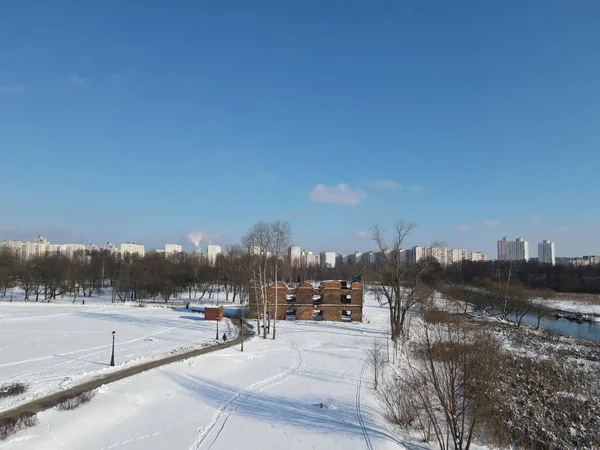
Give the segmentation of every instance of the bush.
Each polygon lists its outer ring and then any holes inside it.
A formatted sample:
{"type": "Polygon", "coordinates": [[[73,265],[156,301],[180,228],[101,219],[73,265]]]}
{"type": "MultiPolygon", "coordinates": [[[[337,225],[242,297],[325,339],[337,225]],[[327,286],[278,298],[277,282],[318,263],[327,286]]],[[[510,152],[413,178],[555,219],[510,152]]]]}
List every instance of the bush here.
{"type": "Polygon", "coordinates": [[[60,411],[71,410],[76,408],[84,404],[89,402],[95,395],[97,391],[89,390],[81,393],[73,397],[67,397],[56,405],[56,409],[60,411]]]}
{"type": "Polygon", "coordinates": [[[34,413],[29,412],[25,412],[20,414],[15,417],[8,418],[0,420],[0,440],[4,440],[11,435],[14,434],[23,429],[37,425],[39,421],[37,417],[34,413]]]}
{"type": "Polygon", "coordinates": [[[19,395],[23,393],[27,390],[27,386],[23,383],[16,382],[11,384],[7,384],[0,386],[0,398],[2,398],[19,395]]]}

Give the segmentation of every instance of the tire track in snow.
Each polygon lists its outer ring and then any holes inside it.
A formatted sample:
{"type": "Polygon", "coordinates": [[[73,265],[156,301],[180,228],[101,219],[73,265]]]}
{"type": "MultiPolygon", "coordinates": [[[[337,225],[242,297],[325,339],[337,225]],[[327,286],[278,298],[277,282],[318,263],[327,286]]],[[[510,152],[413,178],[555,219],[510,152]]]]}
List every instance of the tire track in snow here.
{"type": "Polygon", "coordinates": [[[355,398],[356,404],[356,412],[359,425],[360,425],[367,449],[374,450],[367,430],[362,416],[361,405],[361,393],[362,379],[367,367],[367,363],[365,362],[361,371],[358,381],[356,385],[356,394],[355,398]]]}
{"type": "Polygon", "coordinates": [[[247,400],[257,393],[267,388],[281,383],[286,380],[288,376],[297,374],[302,362],[302,358],[299,350],[294,346],[292,346],[296,353],[291,367],[276,375],[255,383],[239,391],[235,394],[226,402],[222,405],[206,427],[202,429],[199,435],[189,448],[189,450],[199,450],[219,421],[224,414],[225,416],[223,422],[209,448],[214,445],[225,426],[230,416],[236,412],[247,400]]]}

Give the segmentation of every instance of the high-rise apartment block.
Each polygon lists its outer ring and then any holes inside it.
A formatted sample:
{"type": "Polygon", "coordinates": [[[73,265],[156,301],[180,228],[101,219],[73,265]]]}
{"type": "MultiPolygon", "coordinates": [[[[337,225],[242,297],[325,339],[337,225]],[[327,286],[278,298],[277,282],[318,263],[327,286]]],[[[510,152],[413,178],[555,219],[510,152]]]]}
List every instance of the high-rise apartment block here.
{"type": "Polygon", "coordinates": [[[555,247],[554,243],[553,243],[548,240],[544,240],[544,241],[538,244],[538,259],[540,263],[549,264],[555,265],[555,247]]]}
{"type": "Polygon", "coordinates": [[[134,255],[141,257],[145,257],[145,246],[141,244],[137,243],[129,242],[125,242],[121,244],[120,250],[123,255],[127,254],[134,255]]]}
{"type": "Polygon", "coordinates": [[[0,242],[0,247],[6,248],[18,258],[24,260],[36,257],[40,257],[53,254],[58,254],[71,258],[76,255],[85,255],[86,250],[86,246],[82,244],[51,244],[47,239],[42,236],[38,236],[33,241],[24,241],[10,240],[0,242]]]}
{"type": "Polygon", "coordinates": [[[164,251],[165,255],[172,255],[177,254],[182,252],[182,246],[177,244],[166,244],[165,247],[164,251]]]}
{"type": "Polygon", "coordinates": [[[320,265],[321,267],[330,268],[335,268],[336,264],[336,253],[334,252],[329,252],[325,251],[320,253],[320,265]]]}
{"type": "Polygon", "coordinates": [[[529,261],[529,251],[528,242],[523,240],[522,238],[518,238],[514,241],[509,241],[505,236],[503,239],[498,241],[497,247],[498,253],[498,260],[503,261],[529,261]]]}
{"type": "Polygon", "coordinates": [[[300,267],[302,263],[302,252],[300,247],[298,246],[293,245],[289,247],[288,254],[288,260],[291,266],[296,267],[300,267]]]}
{"type": "Polygon", "coordinates": [[[208,261],[210,265],[214,265],[218,254],[221,254],[221,246],[214,244],[208,244],[207,249],[207,255],[208,261]]]}

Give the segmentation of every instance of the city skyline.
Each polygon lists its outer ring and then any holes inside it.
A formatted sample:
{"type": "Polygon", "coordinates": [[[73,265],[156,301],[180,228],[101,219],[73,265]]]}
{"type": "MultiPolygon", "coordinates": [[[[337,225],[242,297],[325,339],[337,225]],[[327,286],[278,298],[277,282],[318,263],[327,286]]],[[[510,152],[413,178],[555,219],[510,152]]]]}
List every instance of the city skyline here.
{"type": "MultiPolygon", "coordinates": [[[[554,264],[554,258],[567,259],[571,258],[577,260],[588,256],[597,257],[594,253],[589,252],[580,255],[562,256],[557,256],[554,242],[544,240],[531,248],[537,248],[538,252],[535,257],[529,249],[529,242],[520,237],[513,241],[508,241],[506,236],[501,240],[497,240],[496,253],[497,258],[493,258],[493,253],[470,249],[460,249],[442,245],[438,241],[434,246],[424,245],[403,245],[403,251],[414,251],[418,248],[424,254],[437,255],[436,258],[451,261],[457,258],[465,258],[451,252],[467,252],[474,255],[485,254],[484,260],[510,260],[533,259],[554,264]],[[513,246],[520,243],[524,246],[519,257],[515,252],[520,250],[513,246]]],[[[52,243],[45,237],[41,235],[31,239],[7,240],[0,240],[0,246],[15,243],[39,243],[52,244],[53,247],[68,246],[79,249],[94,250],[108,250],[112,252],[124,252],[144,254],[146,252],[161,252],[166,254],[199,252],[204,254],[214,262],[214,258],[217,253],[227,252],[227,246],[210,243],[201,246],[200,240],[194,240],[200,233],[196,232],[186,236],[190,245],[186,246],[172,243],[165,243],[160,247],[148,247],[145,243],[128,241],[120,243],[120,247],[109,241],[99,245],[95,242],[83,243],[52,243]],[[206,252],[201,251],[204,247],[206,252]]],[[[292,265],[299,265],[306,260],[307,254],[315,258],[317,262],[327,254],[331,254],[334,261],[340,256],[351,257],[357,254],[377,253],[379,251],[374,247],[364,250],[355,250],[351,252],[340,252],[335,249],[316,249],[303,247],[293,243],[287,248],[285,256],[292,265]]],[[[477,256],[474,260],[480,260],[477,256]]]]}
{"type": "Polygon", "coordinates": [[[531,242],[556,241],[559,256],[600,253],[600,213],[588,203],[600,189],[597,115],[600,57],[595,47],[600,38],[600,3],[577,4],[554,1],[518,5],[473,2],[461,6],[437,1],[432,5],[383,2],[375,6],[353,1],[255,4],[236,1],[213,5],[190,3],[177,9],[158,3],[126,3],[109,0],[100,4],[72,1],[67,7],[46,2],[16,3],[0,16],[4,39],[0,40],[0,105],[2,178],[7,195],[0,196],[0,239],[28,239],[40,233],[52,240],[77,242],[134,241],[158,248],[168,241],[189,248],[185,235],[202,229],[204,244],[234,245],[256,221],[288,220],[296,240],[309,248],[349,252],[370,249],[369,229],[375,222],[388,229],[400,218],[418,224],[406,244],[427,245],[439,239],[454,248],[475,248],[495,255],[495,243],[500,236],[523,236],[531,242]],[[136,16],[135,33],[129,21],[136,16]]]}

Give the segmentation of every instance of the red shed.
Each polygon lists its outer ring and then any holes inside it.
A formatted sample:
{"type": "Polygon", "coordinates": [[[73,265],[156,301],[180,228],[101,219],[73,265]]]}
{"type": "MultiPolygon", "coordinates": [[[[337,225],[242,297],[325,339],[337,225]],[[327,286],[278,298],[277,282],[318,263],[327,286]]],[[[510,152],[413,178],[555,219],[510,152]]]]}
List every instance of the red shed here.
{"type": "Polygon", "coordinates": [[[224,307],[221,306],[217,307],[205,307],[205,320],[217,321],[222,321],[223,319],[223,308],[224,307]]]}

